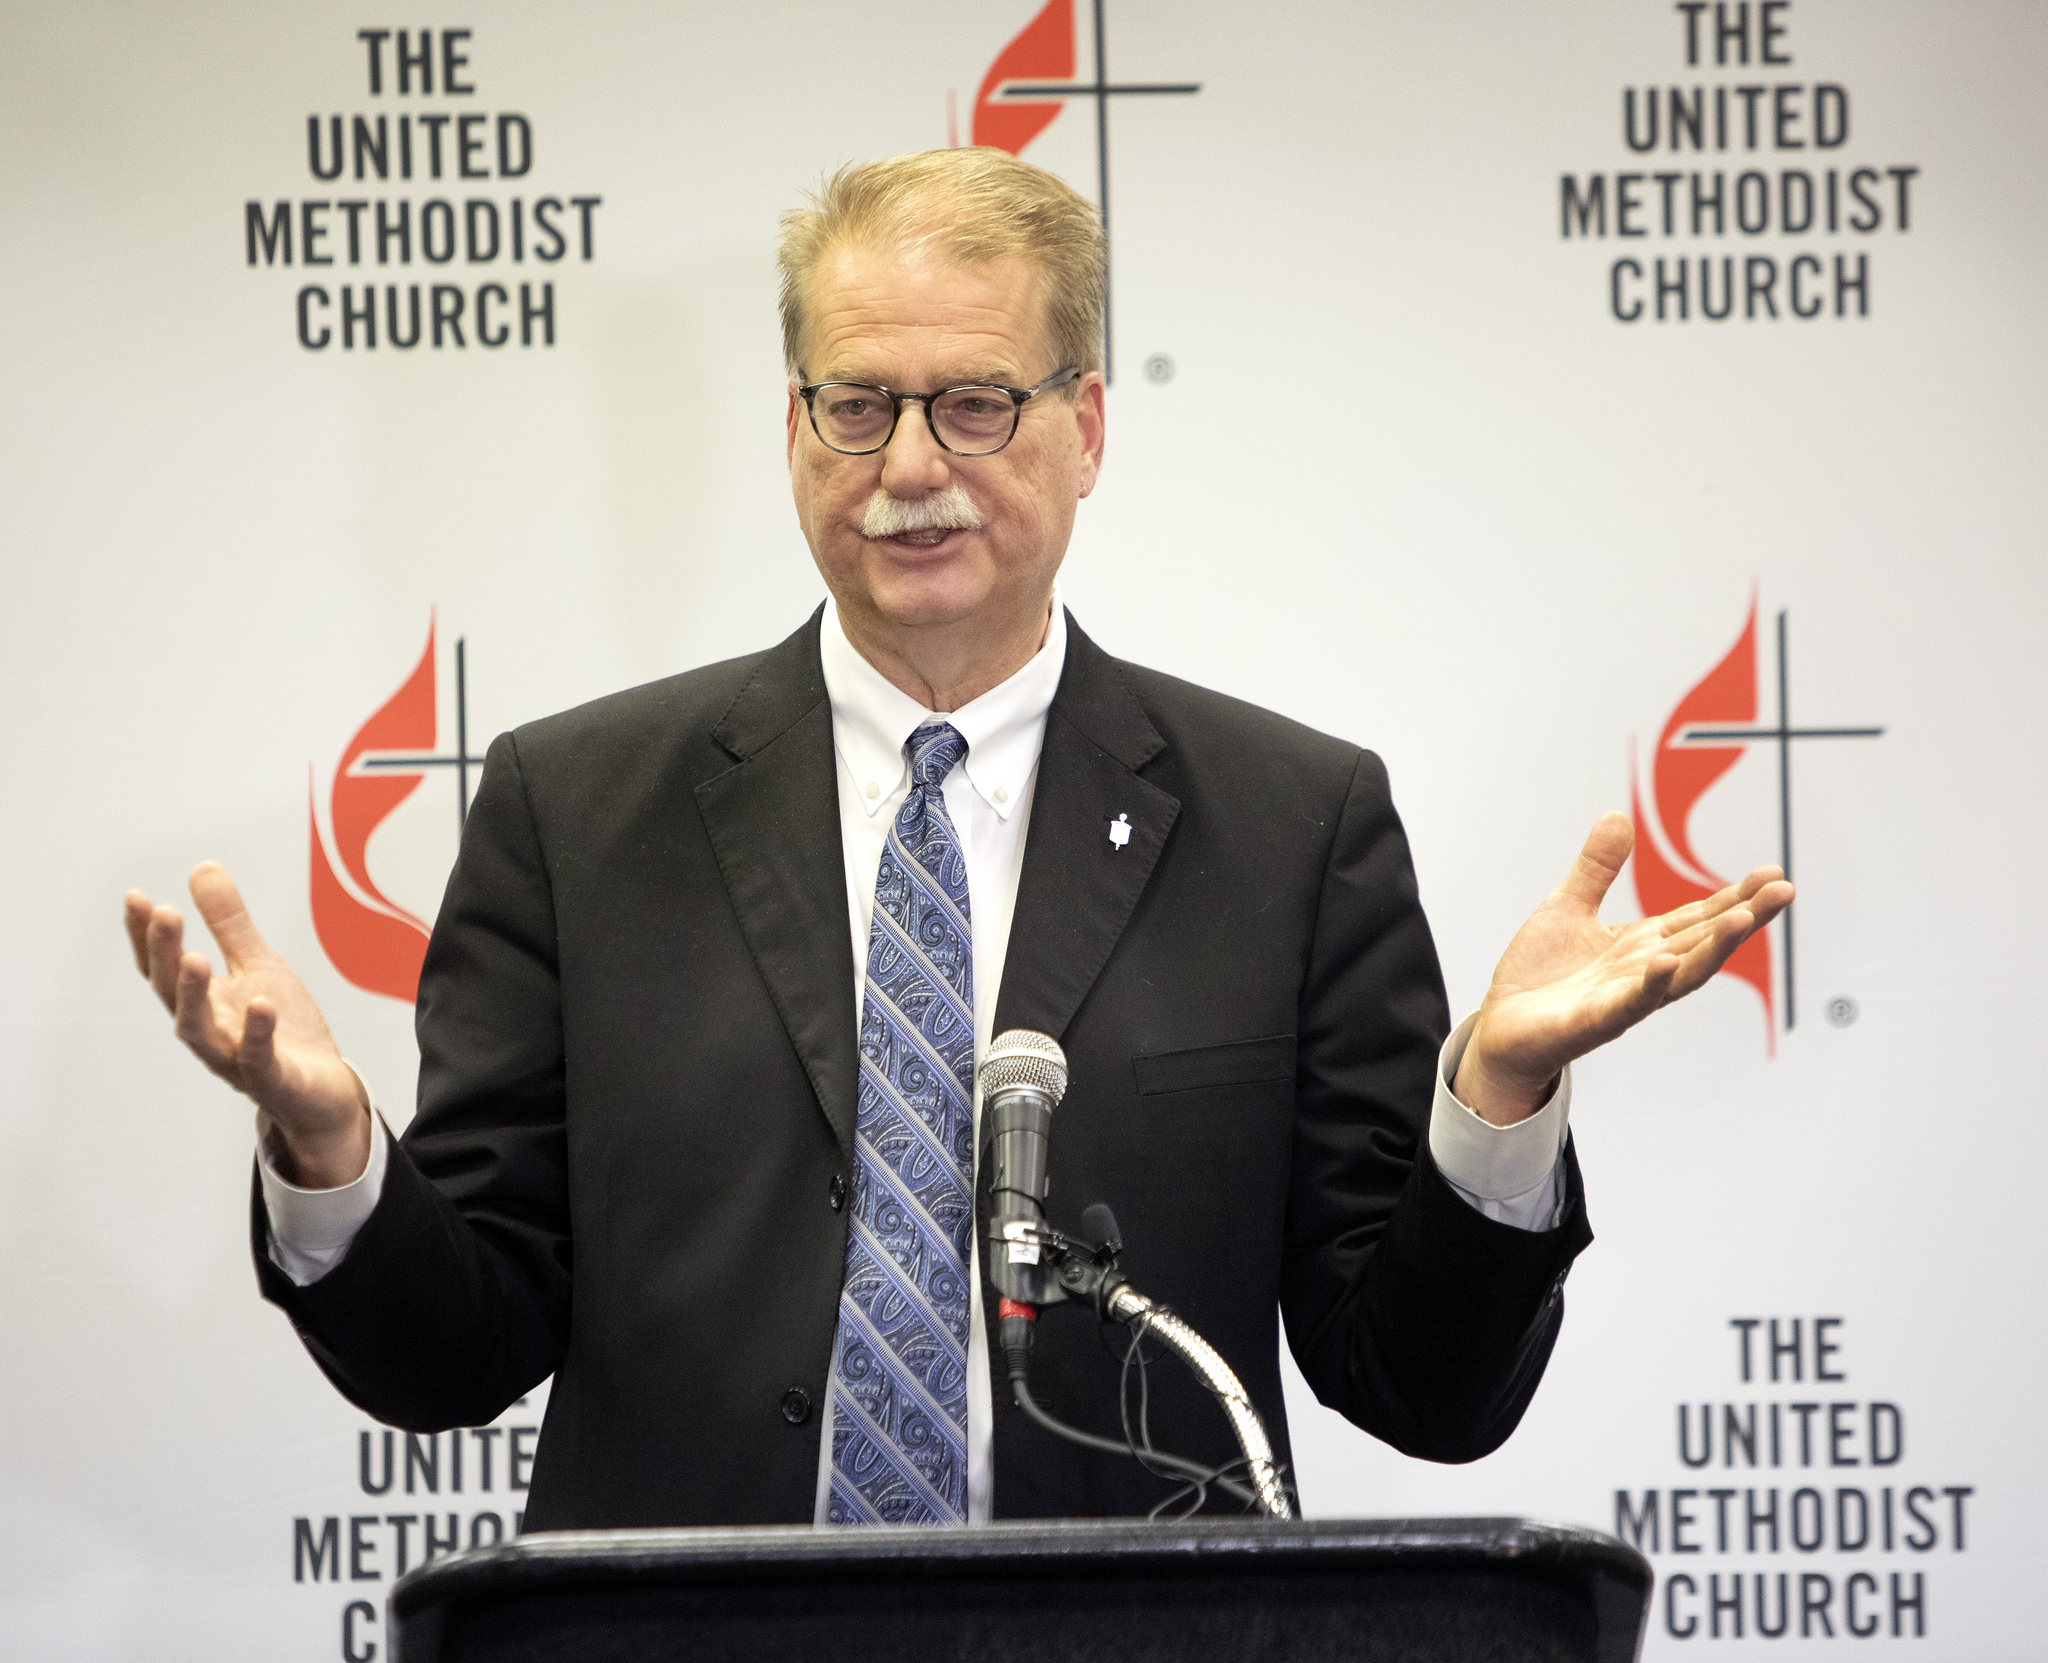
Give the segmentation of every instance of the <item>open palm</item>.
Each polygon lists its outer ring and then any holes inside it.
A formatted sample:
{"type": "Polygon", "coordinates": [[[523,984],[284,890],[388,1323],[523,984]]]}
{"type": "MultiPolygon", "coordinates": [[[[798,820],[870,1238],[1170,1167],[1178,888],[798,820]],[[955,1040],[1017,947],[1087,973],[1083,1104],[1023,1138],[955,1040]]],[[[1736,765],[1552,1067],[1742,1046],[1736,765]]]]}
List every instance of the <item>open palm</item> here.
{"type": "Polygon", "coordinates": [[[1600,922],[1599,906],[1630,855],[1634,833],[1627,815],[1608,813],[1595,825],[1570,872],[1515,935],[1497,967],[1453,1087],[1458,1097],[1490,1121],[1506,1125],[1533,1112],[1564,1065],[1613,1039],[1653,1011],[1690,993],[1714,975],[1745,938],[1777,917],[1795,894],[1777,867],[1763,867],[1704,900],[1656,917],[1611,927],[1600,922]]]}
{"type": "Polygon", "coordinates": [[[174,907],[153,907],[146,893],[133,889],[125,896],[125,921],[136,965],[173,1016],[176,1034],[209,1070],[251,1098],[282,1136],[295,1180],[317,1188],[348,1181],[360,1171],[369,1151],[367,1103],[317,1007],[303,985],[256,929],[233,882],[223,867],[207,861],[193,871],[192,897],[223,955],[225,973],[217,977],[204,954],[183,949],[183,922],[174,907]]]}

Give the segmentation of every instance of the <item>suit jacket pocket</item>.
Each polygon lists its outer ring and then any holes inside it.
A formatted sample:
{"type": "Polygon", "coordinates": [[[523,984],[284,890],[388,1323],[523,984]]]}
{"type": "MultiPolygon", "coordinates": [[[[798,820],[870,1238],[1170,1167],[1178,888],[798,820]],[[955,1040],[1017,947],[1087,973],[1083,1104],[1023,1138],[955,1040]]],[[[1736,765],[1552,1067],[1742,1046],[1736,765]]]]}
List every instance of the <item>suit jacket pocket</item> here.
{"type": "Polygon", "coordinates": [[[1137,1092],[1145,1097],[1202,1088],[1293,1081],[1297,1039],[1291,1033],[1162,1053],[1137,1055],[1133,1060],[1137,1092]]]}

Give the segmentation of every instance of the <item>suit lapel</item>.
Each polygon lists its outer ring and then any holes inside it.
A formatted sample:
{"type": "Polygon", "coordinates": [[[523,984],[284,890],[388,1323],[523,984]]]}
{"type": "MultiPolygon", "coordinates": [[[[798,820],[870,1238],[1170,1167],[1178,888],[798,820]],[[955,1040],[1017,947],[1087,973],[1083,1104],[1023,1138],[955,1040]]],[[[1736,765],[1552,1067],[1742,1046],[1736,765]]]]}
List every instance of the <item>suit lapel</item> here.
{"type": "Polygon", "coordinates": [[[1114,662],[1080,631],[1069,613],[1067,660],[1048,718],[997,1010],[995,1032],[1023,1026],[1061,1038],[1127,925],[1179,812],[1179,801],[1136,772],[1167,746],[1129,690],[1114,662]],[[1121,847],[1112,838],[1110,825],[1127,814],[1131,836],[1121,847]]]}
{"type": "Polygon", "coordinates": [[[795,634],[768,653],[711,735],[735,760],[735,766],[699,786],[694,793],[745,940],[828,1121],[850,1160],[853,1142],[858,1069],[855,998],[830,707],[822,675],[818,643],[822,608],[795,634]]]}

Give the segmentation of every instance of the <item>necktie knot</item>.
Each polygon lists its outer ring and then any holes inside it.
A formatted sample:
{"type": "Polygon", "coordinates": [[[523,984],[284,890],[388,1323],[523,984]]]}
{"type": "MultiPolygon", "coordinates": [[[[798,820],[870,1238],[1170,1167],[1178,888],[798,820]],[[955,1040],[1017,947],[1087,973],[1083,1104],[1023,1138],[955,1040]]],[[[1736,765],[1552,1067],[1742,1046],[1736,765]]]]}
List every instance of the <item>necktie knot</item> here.
{"type": "Polygon", "coordinates": [[[968,748],[967,740],[947,722],[932,722],[921,725],[909,740],[911,776],[913,786],[927,788],[941,785],[949,773],[966,755],[968,748]]]}

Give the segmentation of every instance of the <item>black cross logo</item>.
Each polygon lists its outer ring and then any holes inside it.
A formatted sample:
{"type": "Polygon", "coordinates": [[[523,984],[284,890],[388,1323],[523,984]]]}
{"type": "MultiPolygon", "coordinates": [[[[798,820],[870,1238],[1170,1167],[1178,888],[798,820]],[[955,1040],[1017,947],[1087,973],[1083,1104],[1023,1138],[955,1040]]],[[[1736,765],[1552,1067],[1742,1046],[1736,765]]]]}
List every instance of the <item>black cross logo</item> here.
{"type": "MultiPolygon", "coordinates": [[[[1781,866],[1788,881],[1793,875],[1791,822],[1791,752],[1793,740],[1874,738],[1884,735],[1883,727],[1794,728],[1789,721],[1787,611],[1781,609],[1776,616],[1777,720],[1775,727],[1727,728],[1690,725],[1678,736],[1681,745],[1770,740],[1778,746],[1781,848],[1781,866]]],[[[1795,1017],[1794,992],[1793,907],[1781,915],[1786,1031],[1793,1029],[1795,1017]]]]}
{"type": "Polygon", "coordinates": [[[455,644],[456,704],[457,732],[454,754],[446,755],[411,756],[383,754],[359,757],[357,767],[364,769],[416,771],[434,767],[454,767],[458,789],[458,831],[466,825],[466,815],[470,799],[469,775],[472,765],[480,766],[484,759],[467,751],[465,638],[458,638],[455,644]]]}
{"type": "Polygon", "coordinates": [[[1110,215],[1108,118],[1110,98],[1129,95],[1191,95],[1201,91],[1201,83],[1110,83],[1107,72],[1103,0],[1092,0],[1095,76],[1092,82],[1012,84],[1004,87],[999,95],[1004,99],[1041,102],[1054,98],[1088,97],[1095,102],[1098,145],[1098,199],[1104,239],[1105,271],[1104,349],[1105,381],[1113,379],[1113,366],[1109,292],[1110,281],[1109,254],[1110,215]]]}

